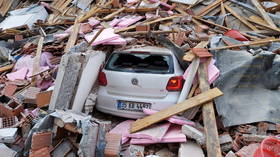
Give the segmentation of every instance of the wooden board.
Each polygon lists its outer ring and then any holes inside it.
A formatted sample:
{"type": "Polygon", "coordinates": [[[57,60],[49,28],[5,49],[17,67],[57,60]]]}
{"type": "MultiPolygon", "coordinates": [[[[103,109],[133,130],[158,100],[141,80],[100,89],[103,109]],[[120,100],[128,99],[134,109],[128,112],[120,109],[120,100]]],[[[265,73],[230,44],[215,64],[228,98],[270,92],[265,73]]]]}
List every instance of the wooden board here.
{"type": "Polygon", "coordinates": [[[233,9],[231,9],[228,5],[224,4],[225,9],[231,13],[232,15],[238,19],[245,25],[251,29],[255,31],[258,30],[255,26],[250,23],[244,18],[236,13],[233,9]]]}
{"type": "Polygon", "coordinates": [[[232,45],[228,46],[219,47],[213,48],[208,49],[210,50],[215,50],[228,49],[233,48],[246,46],[255,45],[267,44],[273,42],[280,42],[280,39],[264,39],[262,40],[254,41],[243,44],[232,45]]]}
{"type": "Polygon", "coordinates": [[[219,6],[220,3],[224,1],[227,1],[225,0],[216,0],[215,2],[210,5],[207,6],[202,9],[197,15],[198,16],[203,16],[210,12],[210,11],[214,9],[218,6],[219,6]]]}
{"type": "Polygon", "coordinates": [[[215,89],[211,89],[203,93],[184,101],[181,103],[171,106],[156,113],[149,116],[147,116],[141,119],[139,119],[133,123],[132,124],[130,132],[133,133],[143,129],[153,124],[161,121],[167,118],[177,114],[191,108],[205,103],[208,102],[213,99],[222,95],[224,94],[217,88],[213,88],[215,89]]]}
{"type": "Polygon", "coordinates": [[[265,10],[264,10],[260,4],[257,0],[251,0],[252,4],[257,8],[261,15],[268,24],[272,27],[277,28],[277,27],[272,20],[268,15],[265,10]]]}
{"type": "MultiPolygon", "coordinates": [[[[215,114],[213,102],[211,101],[202,106],[203,121],[206,138],[206,142],[207,154],[208,157],[222,157],[217,128],[215,114]]],[[[208,76],[207,72],[208,62],[203,62],[205,63],[200,64],[198,71],[199,79],[199,86],[202,92],[208,91],[210,88],[208,81],[208,76]]]]}
{"type": "Polygon", "coordinates": [[[77,18],[75,22],[75,23],[72,28],[71,33],[71,34],[68,41],[66,46],[64,50],[65,53],[69,52],[70,48],[74,46],[78,37],[79,29],[80,24],[77,22],[77,18]]]}
{"type": "Polygon", "coordinates": [[[35,59],[33,64],[33,68],[32,75],[33,75],[39,72],[40,70],[40,60],[43,46],[44,38],[45,37],[40,37],[38,43],[36,54],[35,59]]]}

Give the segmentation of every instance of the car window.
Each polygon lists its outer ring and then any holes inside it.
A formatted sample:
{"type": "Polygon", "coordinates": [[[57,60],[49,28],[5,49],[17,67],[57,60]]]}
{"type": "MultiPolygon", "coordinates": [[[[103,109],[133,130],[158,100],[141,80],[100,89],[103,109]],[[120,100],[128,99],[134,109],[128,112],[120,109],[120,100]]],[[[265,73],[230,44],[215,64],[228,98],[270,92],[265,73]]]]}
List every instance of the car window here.
{"type": "Polygon", "coordinates": [[[170,55],[164,55],[145,53],[113,53],[109,59],[106,66],[105,67],[106,70],[121,71],[127,72],[146,73],[167,74],[174,73],[172,56],[170,55]]]}

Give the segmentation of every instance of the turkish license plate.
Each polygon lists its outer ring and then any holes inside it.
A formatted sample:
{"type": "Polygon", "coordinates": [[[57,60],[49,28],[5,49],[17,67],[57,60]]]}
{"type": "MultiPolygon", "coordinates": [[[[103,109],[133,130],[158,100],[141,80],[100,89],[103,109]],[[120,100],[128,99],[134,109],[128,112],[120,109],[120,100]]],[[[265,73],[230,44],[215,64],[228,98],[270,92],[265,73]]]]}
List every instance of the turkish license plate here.
{"type": "Polygon", "coordinates": [[[118,110],[122,110],[133,111],[142,112],[142,110],[143,108],[147,109],[151,109],[151,103],[135,102],[128,101],[118,100],[117,103],[117,108],[118,110]]]}

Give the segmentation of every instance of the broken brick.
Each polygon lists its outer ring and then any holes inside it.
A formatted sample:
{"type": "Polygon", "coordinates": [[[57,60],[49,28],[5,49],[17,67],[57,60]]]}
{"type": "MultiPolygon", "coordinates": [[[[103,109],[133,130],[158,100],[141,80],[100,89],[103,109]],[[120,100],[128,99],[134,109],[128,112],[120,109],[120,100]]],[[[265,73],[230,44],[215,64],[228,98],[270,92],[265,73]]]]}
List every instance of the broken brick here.
{"type": "Polygon", "coordinates": [[[13,84],[8,84],[4,87],[3,92],[3,94],[8,97],[9,97],[13,96],[17,89],[17,85],[13,84]]]}
{"type": "Polygon", "coordinates": [[[106,157],[118,157],[120,152],[121,146],[121,139],[123,137],[119,134],[117,134],[107,133],[105,137],[106,139],[106,144],[105,151],[104,153],[106,157]]]}
{"type": "Polygon", "coordinates": [[[197,56],[201,58],[206,57],[211,57],[214,56],[210,53],[209,52],[207,49],[203,48],[192,48],[192,52],[197,55],[197,56]]]}
{"type": "Polygon", "coordinates": [[[33,150],[38,150],[42,148],[51,146],[52,140],[52,132],[47,131],[49,132],[44,132],[34,133],[32,137],[32,141],[31,148],[33,150]]]}

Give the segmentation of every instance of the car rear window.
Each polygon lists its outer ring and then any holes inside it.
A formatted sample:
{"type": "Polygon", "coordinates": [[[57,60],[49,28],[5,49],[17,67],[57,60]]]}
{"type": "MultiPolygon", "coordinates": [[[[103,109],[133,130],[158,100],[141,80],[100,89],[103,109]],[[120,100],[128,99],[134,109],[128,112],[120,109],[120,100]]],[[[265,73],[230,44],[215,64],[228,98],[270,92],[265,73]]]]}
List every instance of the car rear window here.
{"type": "Polygon", "coordinates": [[[127,72],[144,73],[169,74],[174,72],[172,56],[170,55],[164,55],[145,53],[113,53],[109,59],[106,66],[105,67],[106,70],[119,71],[127,72]]]}

